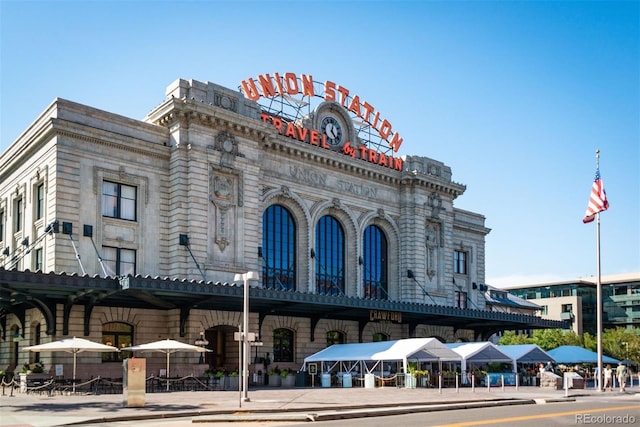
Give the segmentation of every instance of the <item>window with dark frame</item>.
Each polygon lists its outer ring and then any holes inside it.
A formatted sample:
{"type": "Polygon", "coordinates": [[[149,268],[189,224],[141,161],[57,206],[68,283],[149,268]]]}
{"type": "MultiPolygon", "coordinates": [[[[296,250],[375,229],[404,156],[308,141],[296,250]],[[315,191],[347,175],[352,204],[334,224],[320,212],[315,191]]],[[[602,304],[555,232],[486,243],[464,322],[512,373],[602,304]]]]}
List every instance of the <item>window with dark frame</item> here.
{"type": "MultiPolygon", "coordinates": [[[[4,241],[5,239],[5,214],[4,210],[0,210],[0,241],[4,241]]],[[[0,250],[3,249],[5,248],[0,248],[0,250]]]]}
{"type": "Polygon", "coordinates": [[[34,251],[33,264],[34,271],[42,271],[43,269],[43,248],[38,248],[34,251]]]}
{"type": "Polygon", "coordinates": [[[294,362],[294,333],[292,330],[284,328],[274,329],[273,338],[273,362],[294,362]]]}
{"type": "Polygon", "coordinates": [[[455,299],[455,305],[457,308],[466,309],[467,307],[467,292],[459,291],[455,291],[454,295],[455,299]]]}
{"type": "Polygon", "coordinates": [[[14,232],[18,232],[22,230],[23,224],[23,200],[24,199],[20,198],[15,200],[15,213],[14,228],[14,232]]]}
{"type": "Polygon", "coordinates": [[[44,215],[45,203],[44,183],[40,183],[36,186],[35,197],[36,195],[35,208],[35,219],[37,220],[42,219],[44,215]]]}
{"type": "Polygon", "coordinates": [[[385,300],[388,299],[388,279],[387,274],[388,270],[387,261],[387,240],[383,231],[377,225],[369,225],[365,230],[363,237],[362,260],[363,290],[363,298],[381,299],[385,300]]]}
{"type": "Polygon", "coordinates": [[[132,221],[137,221],[136,209],[137,191],[136,187],[104,180],[102,188],[102,216],[132,221]]]}
{"type": "Polygon", "coordinates": [[[345,291],[345,254],[344,232],[342,227],[338,220],[330,215],[326,215],[319,220],[316,226],[316,248],[315,252],[316,264],[316,293],[324,295],[344,295],[345,291]]]}
{"type": "Polygon", "coordinates": [[[280,205],[272,205],[267,208],[263,215],[263,243],[261,254],[263,259],[262,278],[264,288],[291,291],[295,290],[296,274],[296,229],[292,214],[284,207],[280,205]]]}
{"type": "MultiPolygon", "coordinates": [[[[102,331],[102,343],[116,347],[120,349],[126,347],[133,346],[133,326],[123,322],[109,322],[103,324],[102,331]]],[[[124,359],[132,357],[133,353],[129,351],[121,351],[119,352],[112,352],[102,353],[102,362],[122,362],[124,359]]]]}
{"type": "Polygon", "coordinates": [[[466,275],[467,273],[467,253],[463,251],[456,250],[454,253],[454,273],[466,275]]]}
{"type": "Polygon", "coordinates": [[[103,246],[102,249],[103,263],[108,275],[115,277],[117,276],[136,275],[136,251],[132,249],[119,248],[117,247],[103,246]]]}

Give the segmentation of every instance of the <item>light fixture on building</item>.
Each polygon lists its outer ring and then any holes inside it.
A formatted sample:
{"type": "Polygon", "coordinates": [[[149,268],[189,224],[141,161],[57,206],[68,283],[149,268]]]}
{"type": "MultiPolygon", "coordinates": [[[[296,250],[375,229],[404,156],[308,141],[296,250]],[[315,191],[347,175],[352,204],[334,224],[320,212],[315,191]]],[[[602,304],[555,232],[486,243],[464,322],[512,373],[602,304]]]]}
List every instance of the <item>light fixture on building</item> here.
{"type": "Polygon", "coordinates": [[[189,240],[188,235],[184,234],[180,234],[179,237],[179,245],[184,246],[186,247],[189,253],[202,277],[203,281],[206,282],[206,277],[195,257],[192,252],[189,246],[189,240]]]}
{"type": "MultiPolygon", "coordinates": [[[[209,344],[209,341],[205,338],[205,334],[204,331],[200,331],[200,336],[199,338],[195,340],[194,344],[197,346],[204,348],[209,344]]],[[[200,352],[199,364],[204,364],[204,353],[200,352]]]]}
{"type": "Polygon", "coordinates": [[[59,224],[58,220],[55,220],[49,224],[45,229],[44,232],[47,233],[58,233],[59,231],[59,224]]]}

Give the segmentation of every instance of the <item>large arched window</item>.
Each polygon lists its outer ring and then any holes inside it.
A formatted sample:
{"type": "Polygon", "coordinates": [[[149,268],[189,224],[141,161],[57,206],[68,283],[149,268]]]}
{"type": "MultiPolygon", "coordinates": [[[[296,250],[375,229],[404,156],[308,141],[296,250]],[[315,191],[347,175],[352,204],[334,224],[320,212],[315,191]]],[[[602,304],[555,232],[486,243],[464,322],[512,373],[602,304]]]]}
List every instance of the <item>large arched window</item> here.
{"type": "Polygon", "coordinates": [[[316,289],[318,294],[331,295],[340,295],[344,294],[345,287],[344,244],[344,232],[342,227],[338,221],[333,217],[328,215],[321,217],[316,227],[316,289]]]}
{"type": "Polygon", "coordinates": [[[364,232],[362,253],[363,255],[362,270],[363,284],[363,297],[375,299],[388,299],[388,287],[387,240],[382,230],[377,225],[369,225],[364,232]]]}
{"type": "Polygon", "coordinates": [[[384,333],[378,332],[377,332],[373,334],[372,339],[373,342],[389,341],[390,339],[389,335],[384,333]]]}
{"type": "Polygon", "coordinates": [[[296,228],[291,213],[284,207],[280,205],[272,205],[267,208],[263,215],[263,243],[261,254],[264,261],[262,273],[263,284],[264,288],[283,290],[294,290],[296,278],[295,270],[296,258],[296,228]]]}
{"type": "Polygon", "coordinates": [[[327,334],[327,347],[328,347],[335,344],[344,344],[345,342],[345,333],[338,331],[333,330],[335,331],[328,331],[327,334]]]}
{"type": "MultiPolygon", "coordinates": [[[[102,340],[103,344],[114,346],[118,348],[122,348],[132,346],[133,342],[133,326],[122,322],[111,322],[103,324],[102,335],[102,340]]],[[[131,357],[132,352],[128,351],[119,351],[121,352],[107,353],[102,353],[102,362],[120,362],[127,358],[131,357]]]]}
{"type": "Polygon", "coordinates": [[[294,362],[294,333],[291,329],[280,328],[274,330],[273,343],[273,362],[294,362]]]}

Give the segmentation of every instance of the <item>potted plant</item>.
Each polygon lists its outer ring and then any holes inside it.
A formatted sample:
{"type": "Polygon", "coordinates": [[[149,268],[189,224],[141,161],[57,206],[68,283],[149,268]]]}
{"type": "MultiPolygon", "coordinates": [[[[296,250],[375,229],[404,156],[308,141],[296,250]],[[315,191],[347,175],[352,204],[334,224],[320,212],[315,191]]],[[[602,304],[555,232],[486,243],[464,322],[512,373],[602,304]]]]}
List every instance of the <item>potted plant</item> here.
{"type": "Polygon", "coordinates": [[[416,384],[417,380],[416,378],[417,366],[417,362],[409,362],[407,366],[407,371],[408,371],[405,376],[405,388],[416,388],[416,384]]]}
{"type": "Polygon", "coordinates": [[[281,385],[281,379],[282,379],[280,375],[281,371],[279,370],[277,366],[273,369],[271,369],[267,372],[268,376],[268,384],[269,386],[278,387],[281,385]]]}
{"type": "Polygon", "coordinates": [[[210,369],[208,369],[204,371],[202,375],[203,375],[204,381],[207,386],[210,386],[211,384],[211,379],[214,375],[214,372],[210,369]]]}
{"type": "Polygon", "coordinates": [[[44,373],[44,363],[41,361],[39,361],[29,366],[33,374],[34,373],[44,373]]]}

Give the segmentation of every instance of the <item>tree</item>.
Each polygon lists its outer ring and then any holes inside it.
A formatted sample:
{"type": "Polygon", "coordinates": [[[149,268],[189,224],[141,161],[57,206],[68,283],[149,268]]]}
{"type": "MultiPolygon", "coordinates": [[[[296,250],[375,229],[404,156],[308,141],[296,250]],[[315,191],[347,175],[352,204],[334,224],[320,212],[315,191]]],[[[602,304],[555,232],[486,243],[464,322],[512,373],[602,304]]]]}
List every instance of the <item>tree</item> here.
{"type": "Polygon", "coordinates": [[[640,329],[636,328],[629,328],[617,327],[614,329],[609,329],[605,330],[602,337],[603,349],[603,353],[620,360],[625,359],[638,360],[638,350],[640,347],[640,329]]]}
{"type": "Polygon", "coordinates": [[[501,345],[532,344],[533,342],[532,338],[525,334],[518,334],[514,331],[504,331],[504,335],[500,338],[499,343],[501,345]]]}
{"type": "Polygon", "coordinates": [[[564,332],[560,329],[540,329],[534,331],[533,336],[533,342],[541,348],[546,351],[564,345],[564,332]]]}
{"type": "MultiPolygon", "coordinates": [[[[514,331],[505,331],[499,343],[503,345],[532,343],[537,345],[546,351],[550,350],[563,345],[573,345],[583,347],[592,351],[597,351],[597,337],[585,332],[581,337],[572,331],[560,329],[540,329],[534,331],[532,338],[525,335],[519,335],[514,331]]],[[[620,360],[629,359],[637,363],[640,362],[640,328],[630,328],[619,327],[605,330],[602,334],[602,338],[603,354],[620,360]]]]}

